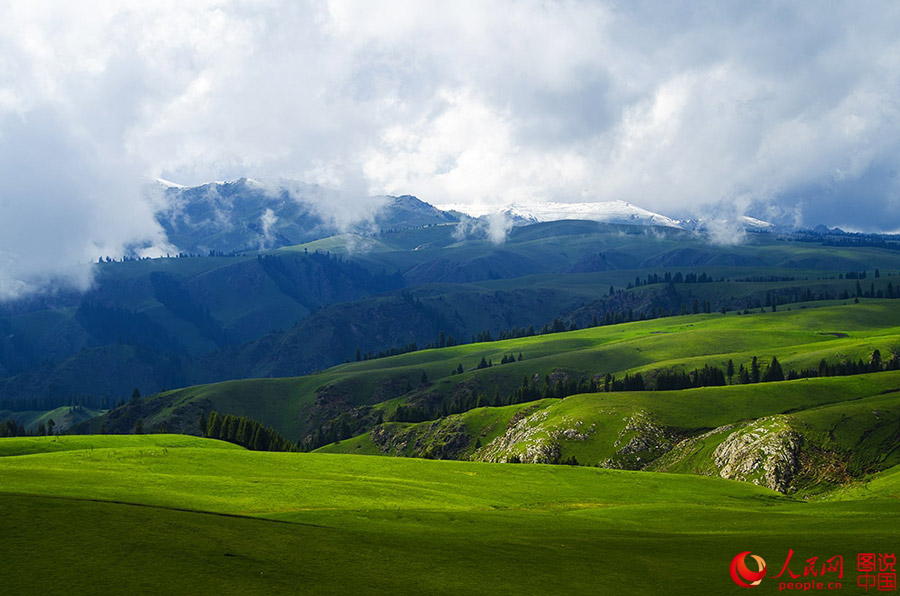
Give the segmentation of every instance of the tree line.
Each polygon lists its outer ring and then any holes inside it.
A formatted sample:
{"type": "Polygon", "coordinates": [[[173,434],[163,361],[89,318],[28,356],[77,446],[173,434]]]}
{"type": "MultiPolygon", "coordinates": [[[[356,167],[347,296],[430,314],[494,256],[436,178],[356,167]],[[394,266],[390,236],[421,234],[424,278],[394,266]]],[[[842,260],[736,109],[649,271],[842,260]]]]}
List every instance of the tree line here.
{"type": "Polygon", "coordinates": [[[40,422],[35,432],[28,432],[22,423],[10,417],[0,421],[0,437],[35,436],[44,436],[57,434],[55,421],[51,418],[46,423],[40,422]]]}
{"type": "Polygon", "coordinates": [[[8,437],[27,436],[26,430],[22,424],[11,418],[6,418],[0,422],[0,437],[8,437]]]}
{"type": "Polygon", "coordinates": [[[240,445],[248,449],[259,451],[299,451],[298,445],[286,439],[272,428],[245,416],[235,416],[231,414],[221,415],[213,409],[207,417],[205,413],[201,413],[198,423],[198,427],[203,437],[221,440],[240,445]]]}
{"type": "Polygon", "coordinates": [[[23,398],[6,398],[0,399],[0,410],[7,410],[15,412],[34,411],[47,411],[62,407],[81,407],[93,409],[110,409],[115,408],[119,400],[113,396],[100,397],[96,396],[74,395],[66,396],[38,396],[23,398]]]}
{"type": "Polygon", "coordinates": [[[310,450],[360,434],[386,421],[391,422],[416,423],[434,420],[482,407],[499,407],[530,402],[547,398],[564,398],[574,394],[631,391],[670,391],[702,387],[773,382],[803,378],[841,376],[896,370],[900,370],[900,355],[894,354],[887,360],[882,358],[880,351],[876,349],[866,362],[862,359],[827,362],[824,358],[815,368],[785,369],[775,356],[765,365],[758,356],[753,356],[746,367],[742,362],[737,368],[731,358],[723,368],[705,364],[690,371],[680,370],[659,371],[651,376],[636,372],[618,376],[611,373],[576,378],[560,375],[525,375],[516,390],[503,392],[499,384],[495,384],[492,391],[480,392],[473,389],[444,399],[439,404],[417,403],[400,404],[393,412],[374,410],[368,405],[355,415],[346,412],[320,426],[299,444],[303,450],[310,450]]]}
{"type": "MultiPolygon", "coordinates": [[[[767,292],[764,301],[758,298],[747,298],[720,300],[716,303],[698,298],[683,300],[671,307],[659,305],[650,305],[637,310],[633,308],[605,308],[601,315],[595,314],[588,320],[584,320],[584,328],[604,326],[683,315],[719,312],[723,314],[736,308],[738,314],[750,314],[750,309],[768,309],[775,313],[778,307],[792,303],[865,298],[900,299],[900,286],[895,287],[891,281],[882,287],[876,287],[874,280],[865,289],[859,281],[867,278],[866,271],[851,271],[837,275],[839,279],[856,280],[855,288],[832,292],[827,289],[816,291],[809,288],[796,288],[767,292]]],[[[495,333],[488,328],[470,336],[470,343],[481,343],[571,331],[582,329],[574,318],[567,320],[557,317],[537,328],[533,325],[508,328],[495,333]]],[[[724,278],[717,278],[705,273],[695,273],[667,272],[663,274],[649,274],[644,278],[636,277],[635,281],[628,284],[627,290],[656,284],[666,284],[670,288],[669,293],[677,297],[674,287],[675,283],[683,284],[725,282],[724,278]]],[[[355,359],[359,361],[408,353],[420,350],[460,345],[466,342],[442,331],[438,339],[423,346],[413,343],[374,352],[363,352],[356,350],[355,359]]],[[[793,281],[794,277],[764,278],[745,278],[741,281],[793,281]]],[[[617,290],[611,286],[609,296],[624,293],[626,289],[617,290]]],[[[874,278],[881,278],[880,272],[876,268],[874,278]]]]}

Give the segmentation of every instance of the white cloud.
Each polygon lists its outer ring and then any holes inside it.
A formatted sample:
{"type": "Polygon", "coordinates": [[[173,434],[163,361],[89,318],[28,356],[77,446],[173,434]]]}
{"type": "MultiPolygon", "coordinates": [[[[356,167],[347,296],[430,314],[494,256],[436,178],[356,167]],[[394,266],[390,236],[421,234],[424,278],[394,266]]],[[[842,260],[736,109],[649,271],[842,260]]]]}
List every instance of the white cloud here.
{"type": "Polygon", "coordinates": [[[893,229],[900,227],[900,41],[900,8],[895,3],[853,4],[712,4],[503,1],[490,2],[225,0],[67,3],[15,0],[0,5],[0,148],[10,159],[3,174],[26,173],[23,182],[0,181],[0,226],[13,232],[0,239],[0,276],[8,288],[67,269],[93,251],[164,242],[136,183],[159,176],[188,185],[249,175],[266,180],[294,179],[336,187],[342,192],[322,207],[337,222],[371,211],[370,193],[412,193],[432,202],[501,205],[516,201],[584,201],[622,199],[674,217],[721,208],[764,215],[770,209],[810,223],[893,229]],[[48,212],[66,214],[67,230],[56,238],[48,212]],[[22,242],[15,229],[28,229],[32,244],[22,242]]]}

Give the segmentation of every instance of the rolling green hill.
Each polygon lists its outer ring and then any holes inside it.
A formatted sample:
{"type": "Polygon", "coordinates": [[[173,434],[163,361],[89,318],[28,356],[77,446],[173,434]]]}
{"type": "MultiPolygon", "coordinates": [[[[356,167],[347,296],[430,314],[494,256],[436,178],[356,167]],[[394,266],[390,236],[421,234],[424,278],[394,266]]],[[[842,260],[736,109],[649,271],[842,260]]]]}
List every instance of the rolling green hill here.
{"type": "Polygon", "coordinates": [[[834,377],[726,387],[710,387],[669,392],[611,393],[586,394],[499,408],[481,408],[433,422],[382,424],[365,434],[318,449],[323,452],[468,459],[499,462],[572,463],[610,468],[645,469],[720,476],[757,483],[782,492],[815,493],[857,480],[900,463],[900,371],[848,377],[834,377]]]}
{"type": "MultiPolygon", "coordinates": [[[[288,454],[249,452],[206,440],[143,436],[109,438],[100,448],[93,438],[59,438],[73,448],[63,452],[30,444],[23,452],[20,439],[0,439],[0,515],[3,586],[13,594],[34,591],[36,578],[65,578],[44,580],[39,591],[49,594],[177,592],[335,594],[351,593],[442,594],[724,593],[738,589],[728,576],[728,564],[736,553],[751,549],[777,568],[793,548],[795,573],[810,556],[852,558],[856,552],[893,552],[897,514],[895,472],[887,472],[859,488],[867,497],[844,493],[839,500],[802,503],[750,484],[703,477],[563,466],[509,465],[319,454],[288,454]]],[[[778,580],[767,577],[758,590],[777,592],[778,580]]]]}
{"type": "Polygon", "coordinates": [[[900,350],[900,302],[889,300],[865,300],[861,303],[746,315],[730,314],[690,315],[493,342],[469,344],[341,365],[318,374],[295,378],[236,381],[167,392],[128,407],[140,407],[140,411],[122,418],[123,426],[108,429],[127,433],[138,416],[151,424],[165,424],[168,429],[194,433],[196,419],[203,408],[253,417],[293,440],[300,439],[341,414],[350,413],[348,424],[369,430],[379,412],[387,419],[401,403],[438,409],[443,404],[475,394],[492,398],[498,391],[502,397],[536,376],[539,390],[546,379],[552,387],[558,382],[640,372],[652,380],[659,371],[690,370],[708,364],[723,368],[730,358],[736,367],[749,367],[755,355],[765,364],[775,355],[788,368],[816,367],[823,358],[829,361],[867,359],[876,348],[888,358],[900,350]],[[522,353],[522,360],[478,370],[481,358],[497,363],[506,355],[522,353]],[[461,364],[463,373],[454,374],[461,364]]]}

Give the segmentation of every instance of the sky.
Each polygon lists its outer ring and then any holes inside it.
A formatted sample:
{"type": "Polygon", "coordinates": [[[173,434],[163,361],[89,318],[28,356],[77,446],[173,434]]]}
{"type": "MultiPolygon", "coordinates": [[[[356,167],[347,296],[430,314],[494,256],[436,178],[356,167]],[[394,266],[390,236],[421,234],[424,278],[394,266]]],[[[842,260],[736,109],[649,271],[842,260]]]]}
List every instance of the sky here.
{"type": "Polygon", "coordinates": [[[173,249],[153,217],[163,197],[146,189],[156,176],[190,185],[249,176],[264,181],[296,180],[340,190],[330,207],[352,213],[379,194],[413,194],[428,202],[500,207],[514,202],[583,202],[623,200],[672,217],[751,215],[780,223],[877,231],[900,231],[900,4],[894,2],[729,2],[429,1],[161,0],[153,2],[8,0],[0,3],[0,296],[16,295],[61,279],[83,286],[91,281],[87,264],[101,255],[119,256],[138,246],[149,256],[173,249]]]}

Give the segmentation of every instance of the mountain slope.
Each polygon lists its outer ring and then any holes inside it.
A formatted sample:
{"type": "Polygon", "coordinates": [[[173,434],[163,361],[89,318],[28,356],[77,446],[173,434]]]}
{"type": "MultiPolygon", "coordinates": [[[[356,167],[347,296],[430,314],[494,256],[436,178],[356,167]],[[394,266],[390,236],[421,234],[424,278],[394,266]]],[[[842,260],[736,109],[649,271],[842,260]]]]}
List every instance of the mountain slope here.
{"type": "MultiPolygon", "coordinates": [[[[508,398],[526,383],[541,397],[548,391],[557,396],[562,386],[603,385],[605,375],[641,374],[649,385],[662,374],[688,373],[708,365],[724,369],[728,360],[749,370],[755,356],[765,367],[775,355],[785,369],[817,368],[822,359],[832,363],[868,359],[877,348],[887,363],[900,348],[900,301],[884,300],[863,303],[751,315],[717,314],[674,317],[500,341],[454,346],[341,365],[316,374],[296,378],[253,380],[206,385],[172,391],[141,401],[140,408],[107,429],[111,432],[130,432],[137,417],[142,417],[148,429],[160,424],[171,430],[193,433],[201,410],[214,410],[256,418],[292,440],[307,441],[318,432],[336,432],[345,425],[350,432],[363,433],[396,415],[398,405],[427,412],[427,419],[436,419],[465,403],[474,408],[479,400],[489,403],[508,398]],[[481,359],[494,365],[481,367],[481,359]],[[501,363],[512,355],[514,362],[501,363]]],[[[669,393],[660,391],[648,394],[652,400],[669,393]]]]}
{"type": "Polygon", "coordinates": [[[164,206],[155,216],[166,233],[169,241],[180,250],[191,254],[224,253],[229,254],[243,251],[268,249],[299,244],[330,236],[348,229],[372,233],[384,229],[402,229],[459,221],[456,217],[408,195],[397,197],[373,197],[361,202],[359,208],[347,222],[337,221],[328,204],[341,199],[336,192],[316,186],[290,182],[268,185],[246,178],[231,182],[216,182],[190,188],[166,181],[158,181],[165,197],[164,206]]]}

